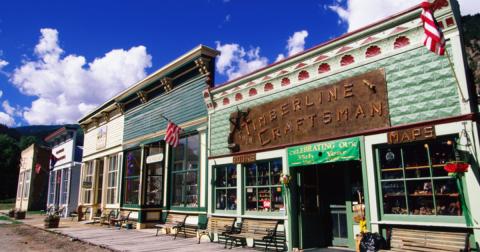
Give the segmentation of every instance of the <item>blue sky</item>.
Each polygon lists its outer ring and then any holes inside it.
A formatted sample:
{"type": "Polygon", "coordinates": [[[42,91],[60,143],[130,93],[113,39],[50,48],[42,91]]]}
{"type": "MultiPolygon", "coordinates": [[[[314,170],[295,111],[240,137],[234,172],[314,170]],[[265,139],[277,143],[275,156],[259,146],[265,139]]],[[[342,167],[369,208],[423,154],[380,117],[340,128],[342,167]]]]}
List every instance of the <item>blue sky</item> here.
{"type": "MultiPolygon", "coordinates": [[[[112,97],[200,44],[219,50],[223,53],[217,60],[215,85],[220,84],[272,63],[283,57],[287,57],[374,22],[420,3],[420,0],[389,1],[377,0],[282,1],[198,0],[168,1],[28,1],[0,1],[0,123],[13,127],[31,125],[44,125],[74,123],[85,114],[112,97]]],[[[480,12],[480,7],[475,0],[460,0],[462,15],[473,14],[480,12]]]]}

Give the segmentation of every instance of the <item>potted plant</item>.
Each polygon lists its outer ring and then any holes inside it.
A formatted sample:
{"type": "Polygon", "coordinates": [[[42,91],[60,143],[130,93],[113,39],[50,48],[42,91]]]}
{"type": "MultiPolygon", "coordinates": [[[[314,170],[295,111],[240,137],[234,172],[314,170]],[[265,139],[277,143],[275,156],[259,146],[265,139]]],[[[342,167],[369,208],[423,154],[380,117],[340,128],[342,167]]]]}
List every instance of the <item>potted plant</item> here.
{"type": "Polygon", "coordinates": [[[25,219],[26,213],[26,211],[20,210],[16,210],[14,213],[14,218],[17,219],[25,219]]]}
{"type": "Polygon", "coordinates": [[[15,209],[13,209],[9,210],[8,214],[9,212],[9,217],[12,218],[14,217],[15,209]]]}
{"type": "Polygon", "coordinates": [[[57,215],[46,215],[44,219],[44,227],[47,228],[58,228],[60,220],[60,217],[57,215]]]}

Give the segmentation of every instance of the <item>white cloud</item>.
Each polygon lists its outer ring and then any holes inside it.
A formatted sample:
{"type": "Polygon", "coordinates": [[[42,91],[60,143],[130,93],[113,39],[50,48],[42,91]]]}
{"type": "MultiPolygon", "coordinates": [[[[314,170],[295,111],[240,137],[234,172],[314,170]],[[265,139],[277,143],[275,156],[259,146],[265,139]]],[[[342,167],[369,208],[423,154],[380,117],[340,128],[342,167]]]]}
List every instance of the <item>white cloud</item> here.
{"type": "Polygon", "coordinates": [[[224,3],[230,2],[230,0],[223,0],[223,4],[224,3]]]}
{"type": "Polygon", "coordinates": [[[151,56],[147,54],[144,46],[133,47],[127,51],[120,49],[113,50],[107,53],[101,58],[97,58],[86,67],[87,62],[83,56],[69,55],[61,57],[64,52],[58,45],[58,31],[53,29],[41,29],[42,35],[34,50],[37,61],[25,60],[20,68],[15,69],[10,80],[23,94],[39,97],[32,104],[31,108],[24,108],[23,118],[31,125],[36,124],[52,124],[73,123],[91,110],[146,76],[145,68],[151,67],[151,56]]]}
{"type": "MultiPolygon", "coordinates": [[[[342,1],[338,1],[328,7],[339,15],[339,24],[344,22],[348,24],[348,32],[353,31],[392,15],[412,7],[422,2],[418,0],[391,1],[379,0],[347,0],[345,4],[340,5],[342,1]]],[[[480,12],[480,5],[478,4],[478,0],[459,0],[462,15],[475,14],[480,12]]],[[[327,4],[323,6],[326,8],[327,4]]]]}
{"type": "Polygon", "coordinates": [[[253,48],[253,47],[247,52],[245,52],[244,48],[239,46],[238,44],[229,44],[221,45],[220,41],[216,41],[217,47],[216,49],[222,53],[217,59],[216,65],[217,71],[221,74],[225,74],[228,76],[229,80],[234,79],[266,66],[268,62],[268,58],[259,56],[260,49],[259,47],[253,48]]]}
{"type": "Polygon", "coordinates": [[[3,94],[3,91],[0,90],[0,98],[3,94]]]}
{"type": "Polygon", "coordinates": [[[16,109],[10,106],[9,102],[7,101],[9,100],[5,100],[2,104],[3,109],[4,107],[5,112],[11,116],[14,116],[15,115],[15,111],[16,109]]]}
{"type": "Polygon", "coordinates": [[[275,62],[279,61],[284,59],[286,57],[282,54],[279,54],[276,59],[275,62]]]}
{"type": "Polygon", "coordinates": [[[0,70],[5,66],[9,64],[9,62],[2,60],[0,60],[0,70]]]}
{"type": "Polygon", "coordinates": [[[4,113],[5,112],[0,112],[0,124],[3,124],[7,126],[11,127],[15,126],[15,122],[13,118],[9,115],[4,113]]]}
{"type": "Polygon", "coordinates": [[[226,16],[226,22],[229,22],[230,20],[230,14],[226,16]]]}
{"type": "Polygon", "coordinates": [[[305,39],[308,35],[308,33],[306,30],[302,30],[304,31],[295,32],[293,36],[288,39],[288,43],[287,47],[288,51],[288,55],[291,56],[298,53],[304,51],[305,39]]]}

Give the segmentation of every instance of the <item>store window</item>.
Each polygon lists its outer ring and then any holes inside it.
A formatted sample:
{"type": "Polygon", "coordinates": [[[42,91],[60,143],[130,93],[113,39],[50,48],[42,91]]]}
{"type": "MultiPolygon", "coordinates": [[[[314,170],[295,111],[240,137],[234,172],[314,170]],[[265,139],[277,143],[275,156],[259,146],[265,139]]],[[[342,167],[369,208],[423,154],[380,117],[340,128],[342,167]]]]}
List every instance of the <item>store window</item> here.
{"type": "Polygon", "coordinates": [[[282,188],[280,180],[280,175],[282,172],[282,160],[275,160],[266,162],[250,164],[245,167],[245,183],[246,197],[246,211],[261,212],[284,212],[284,205],[282,197],[282,188]]]}
{"type": "Polygon", "coordinates": [[[450,177],[444,169],[445,163],[456,160],[456,153],[455,149],[456,141],[456,137],[447,137],[431,141],[399,146],[392,146],[377,148],[376,151],[383,207],[383,213],[387,215],[419,215],[442,216],[459,216],[463,215],[459,202],[459,192],[455,180],[450,177]]]}
{"type": "Polygon", "coordinates": [[[117,187],[118,167],[118,158],[116,155],[108,158],[108,163],[107,184],[107,196],[106,203],[109,204],[113,204],[117,203],[117,187]]]}
{"type": "Polygon", "coordinates": [[[102,198],[103,192],[102,187],[103,189],[103,179],[104,167],[104,163],[103,159],[98,162],[98,166],[96,179],[97,189],[96,204],[101,204],[102,202],[102,198]]]}
{"type": "Polygon", "coordinates": [[[150,146],[148,150],[149,157],[153,157],[151,163],[147,164],[147,172],[146,205],[154,205],[163,206],[163,199],[164,163],[164,159],[161,161],[156,161],[159,160],[158,155],[163,155],[163,151],[165,147],[164,142],[160,143],[155,143],[150,146]]]}
{"type": "Polygon", "coordinates": [[[234,164],[230,166],[226,166],[220,167],[215,168],[215,190],[215,210],[237,210],[237,168],[234,164]]]}
{"type": "Polygon", "coordinates": [[[194,134],[180,139],[177,148],[173,148],[173,165],[174,163],[172,174],[173,179],[172,202],[172,206],[185,207],[198,207],[198,181],[199,159],[199,134],[194,134]]]}
{"type": "Polygon", "coordinates": [[[31,171],[27,171],[26,173],[25,171],[25,182],[24,193],[23,198],[26,199],[29,197],[29,193],[30,179],[31,171]]]}
{"type": "Polygon", "coordinates": [[[85,163],[84,178],[84,204],[92,204],[92,192],[93,184],[92,186],[93,176],[93,170],[94,162],[96,161],[92,161],[85,163]]]}
{"type": "Polygon", "coordinates": [[[24,173],[20,173],[19,180],[19,182],[17,190],[17,199],[21,199],[22,193],[23,183],[23,179],[24,173]]]}
{"type": "Polygon", "coordinates": [[[62,193],[61,204],[68,204],[68,200],[69,182],[68,184],[70,175],[69,173],[69,169],[64,169],[63,171],[63,175],[62,188],[63,186],[62,193]]]}
{"type": "Polygon", "coordinates": [[[129,205],[139,205],[139,201],[141,193],[139,189],[140,182],[141,160],[141,154],[142,150],[141,148],[129,151],[126,154],[127,158],[125,160],[126,164],[124,186],[125,190],[124,197],[124,204],[129,205]]]}
{"type": "Polygon", "coordinates": [[[54,200],[55,186],[55,172],[51,172],[50,175],[50,179],[49,177],[50,182],[49,191],[49,195],[48,204],[54,204],[54,200]]]}

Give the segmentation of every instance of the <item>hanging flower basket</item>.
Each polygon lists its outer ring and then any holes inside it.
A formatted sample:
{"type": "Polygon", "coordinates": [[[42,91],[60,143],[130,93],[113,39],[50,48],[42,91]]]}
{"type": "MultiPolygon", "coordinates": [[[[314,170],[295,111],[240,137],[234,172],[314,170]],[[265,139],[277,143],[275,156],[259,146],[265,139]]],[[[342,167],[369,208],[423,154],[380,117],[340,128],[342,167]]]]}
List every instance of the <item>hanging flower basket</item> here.
{"type": "Polygon", "coordinates": [[[47,228],[57,228],[59,227],[60,217],[57,215],[49,215],[44,218],[44,227],[47,228]]]}
{"type": "Polygon", "coordinates": [[[23,211],[19,210],[21,211],[15,211],[14,214],[14,218],[17,219],[25,219],[26,213],[27,212],[23,211]]]}
{"type": "Polygon", "coordinates": [[[291,180],[291,176],[287,174],[283,173],[281,173],[280,176],[280,181],[282,184],[283,185],[287,185],[289,184],[291,180]]]}
{"type": "Polygon", "coordinates": [[[444,168],[448,173],[448,175],[452,177],[453,178],[459,178],[465,175],[463,174],[468,171],[469,164],[462,161],[456,161],[454,162],[447,162],[444,168]]]}

